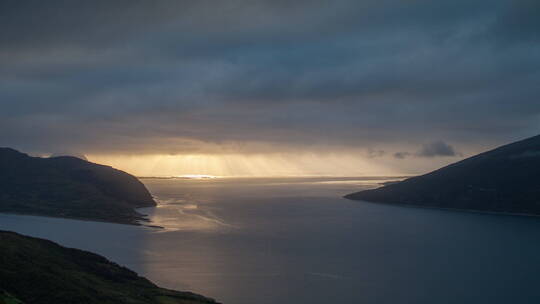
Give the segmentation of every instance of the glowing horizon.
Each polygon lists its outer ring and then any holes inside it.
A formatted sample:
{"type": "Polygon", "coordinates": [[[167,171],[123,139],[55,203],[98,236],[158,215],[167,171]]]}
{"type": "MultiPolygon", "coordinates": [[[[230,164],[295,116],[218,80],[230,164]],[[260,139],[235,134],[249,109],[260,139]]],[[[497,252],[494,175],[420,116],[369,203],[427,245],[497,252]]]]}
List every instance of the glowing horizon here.
{"type": "MultiPolygon", "coordinates": [[[[87,155],[88,160],[94,162],[114,167],[140,177],[175,177],[196,178],[200,179],[218,177],[257,177],[332,176],[353,177],[368,176],[404,176],[422,173],[436,168],[445,164],[440,162],[409,161],[407,167],[400,167],[395,165],[403,162],[389,158],[384,161],[378,161],[352,154],[299,154],[288,153],[286,154],[214,154],[161,155],[87,155]]],[[[452,161],[447,158],[446,162],[452,161]]]]}

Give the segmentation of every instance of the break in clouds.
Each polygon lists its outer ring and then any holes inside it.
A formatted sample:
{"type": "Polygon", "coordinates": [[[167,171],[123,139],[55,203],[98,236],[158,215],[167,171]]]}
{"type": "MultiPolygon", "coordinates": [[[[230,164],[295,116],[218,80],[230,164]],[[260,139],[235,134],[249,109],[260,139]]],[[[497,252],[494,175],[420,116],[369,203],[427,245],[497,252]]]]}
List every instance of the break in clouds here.
{"type": "Polygon", "coordinates": [[[82,153],[154,153],[162,154],[297,151],[364,151],[364,156],[393,158],[459,156],[459,152],[482,149],[539,133],[540,117],[540,1],[170,1],[7,1],[0,3],[0,104],[0,144],[31,152],[76,151],[82,153]]]}

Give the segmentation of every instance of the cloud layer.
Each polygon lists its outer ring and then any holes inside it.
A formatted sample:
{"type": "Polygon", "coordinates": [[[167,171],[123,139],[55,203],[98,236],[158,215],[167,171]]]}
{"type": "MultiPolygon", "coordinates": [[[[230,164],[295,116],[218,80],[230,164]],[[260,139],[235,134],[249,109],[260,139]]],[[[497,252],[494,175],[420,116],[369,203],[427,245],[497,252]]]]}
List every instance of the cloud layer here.
{"type": "Polygon", "coordinates": [[[367,157],[408,157],[403,151],[414,151],[424,143],[441,137],[444,141],[423,147],[418,156],[458,155],[446,142],[455,143],[461,151],[482,143],[486,146],[536,134],[540,131],[540,30],[540,3],[536,1],[347,1],[204,1],[3,1],[0,5],[0,104],[0,144],[29,151],[52,152],[60,149],[88,153],[252,153],[295,150],[330,151],[365,151],[367,157]]]}
{"type": "Polygon", "coordinates": [[[455,151],[453,147],[446,143],[442,141],[436,141],[431,143],[423,145],[421,149],[416,155],[423,157],[449,156],[456,156],[460,154],[460,153],[455,151]]]}

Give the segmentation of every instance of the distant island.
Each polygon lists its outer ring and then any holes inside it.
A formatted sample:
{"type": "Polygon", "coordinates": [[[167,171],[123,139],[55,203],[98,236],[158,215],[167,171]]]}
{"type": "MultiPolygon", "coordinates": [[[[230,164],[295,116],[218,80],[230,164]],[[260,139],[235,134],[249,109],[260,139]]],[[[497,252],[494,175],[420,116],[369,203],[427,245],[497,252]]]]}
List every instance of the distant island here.
{"type": "Polygon", "coordinates": [[[182,292],[160,288],[145,278],[138,276],[135,272],[114,263],[99,255],[76,249],[63,247],[51,241],[24,236],[13,232],[0,231],[0,304],[57,304],[61,303],[116,304],[121,303],[144,304],[217,304],[214,300],[188,292],[182,292]]]}
{"type": "Polygon", "coordinates": [[[349,199],[366,201],[431,207],[535,215],[540,215],[540,135],[533,137],[491,150],[452,164],[427,174],[407,179],[400,182],[385,185],[379,188],[357,192],[344,196],[349,199]]]}
{"type": "Polygon", "coordinates": [[[125,172],[107,166],[96,164],[76,157],[64,156],[47,158],[33,157],[10,148],[0,148],[0,212],[59,217],[111,222],[136,225],[145,220],[144,216],[137,212],[134,208],[155,206],[156,204],[151,195],[142,183],[135,177],[125,172]]]}

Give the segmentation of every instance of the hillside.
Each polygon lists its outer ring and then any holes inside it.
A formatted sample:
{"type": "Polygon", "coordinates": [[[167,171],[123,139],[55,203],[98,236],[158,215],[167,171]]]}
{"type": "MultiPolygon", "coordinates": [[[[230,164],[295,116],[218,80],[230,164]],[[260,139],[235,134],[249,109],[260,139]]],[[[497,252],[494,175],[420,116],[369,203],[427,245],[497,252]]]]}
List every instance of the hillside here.
{"type": "Polygon", "coordinates": [[[540,135],[482,153],[424,175],[411,178],[375,189],[362,191],[344,196],[349,199],[376,202],[414,205],[432,207],[463,209],[483,211],[516,213],[540,215],[540,135]]]}
{"type": "Polygon", "coordinates": [[[88,252],[76,249],[66,248],[47,240],[23,236],[14,232],[0,231],[0,288],[0,304],[18,304],[22,303],[45,304],[83,303],[88,304],[117,304],[121,303],[138,304],[180,304],[217,303],[213,300],[188,292],[180,292],[161,288],[130,270],[114,263],[101,256],[88,252]]]}
{"type": "Polygon", "coordinates": [[[0,148],[0,212],[4,212],[95,220],[131,224],[135,224],[144,218],[133,208],[155,206],[155,202],[143,184],[135,177],[129,174],[111,167],[92,163],[75,157],[66,156],[49,158],[32,157],[9,148],[0,148]]]}

